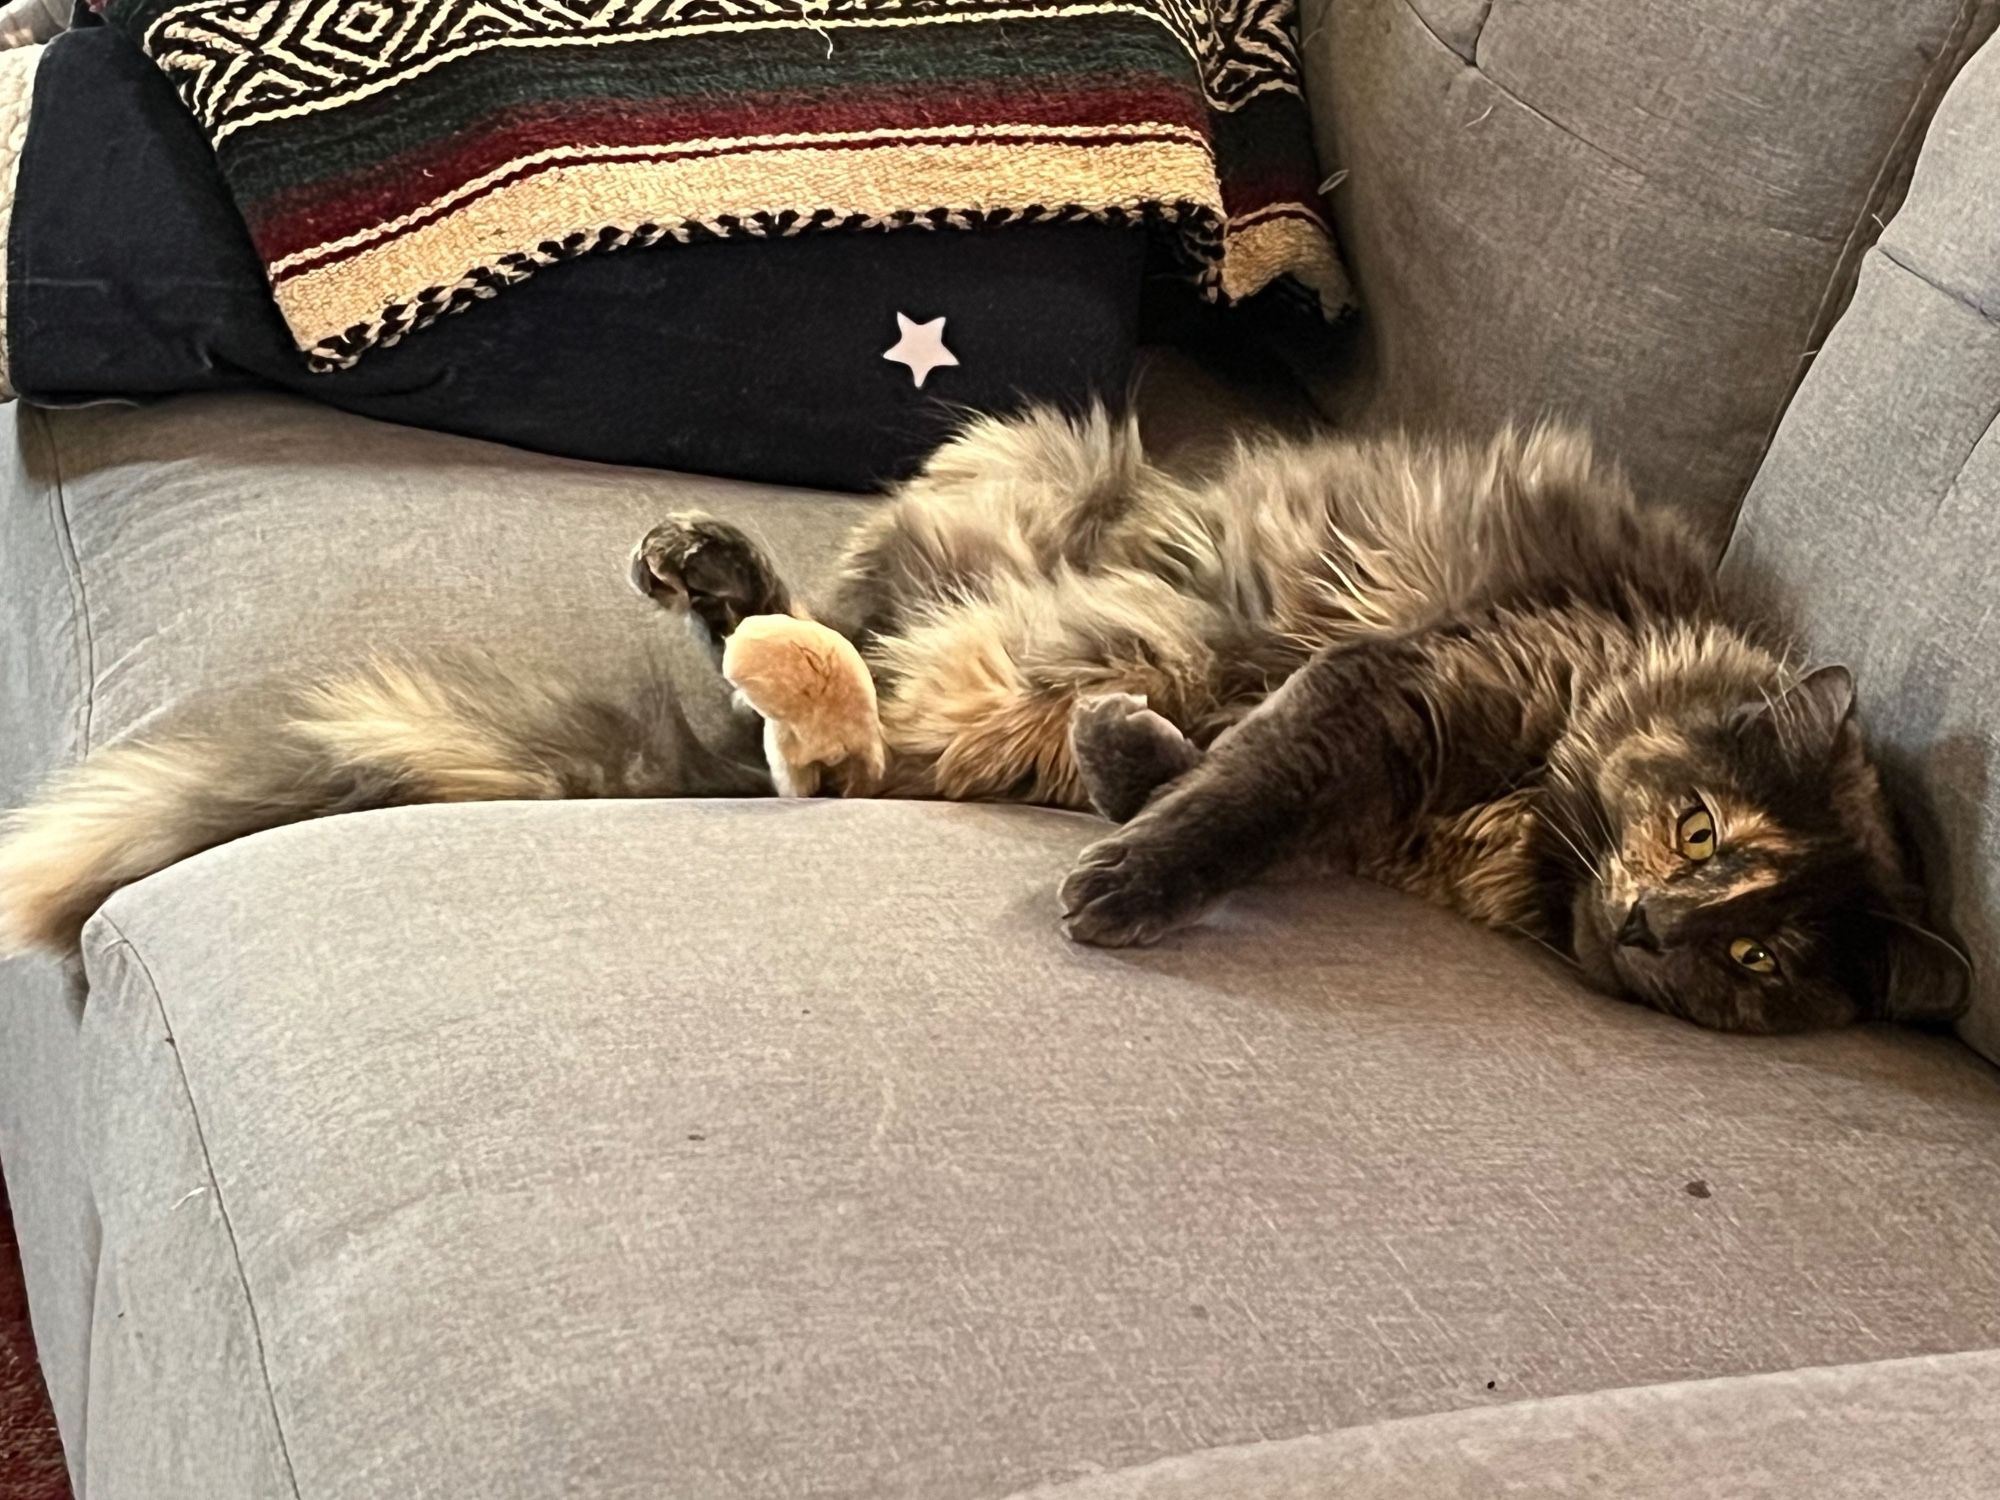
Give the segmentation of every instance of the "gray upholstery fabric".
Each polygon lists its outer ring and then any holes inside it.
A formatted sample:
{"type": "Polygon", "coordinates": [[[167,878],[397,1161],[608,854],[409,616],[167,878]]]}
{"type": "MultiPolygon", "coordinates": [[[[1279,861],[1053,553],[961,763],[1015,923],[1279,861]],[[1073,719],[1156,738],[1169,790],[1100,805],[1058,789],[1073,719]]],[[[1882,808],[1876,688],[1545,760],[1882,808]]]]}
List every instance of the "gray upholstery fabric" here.
{"type": "MultiPolygon", "coordinates": [[[[283,398],[238,397],[59,413],[0,407],[0,806],[14,805],[52,768],[73,763],[88,748],[192,706],[216,711],[273,674],[345,663],[360,649],[426,650],[441,644],[482,644],[515,658],[610,674],[644,654],[664,656],[710,731],[722,729],[721,690],[688,641],[629,592],[622,563],[639,534],[667,512],[696,506],[743,519],[806,577],[824,569],[860,501],[572,463],[370,422],[283,398]]],[[[74,1468],[81,1469],[99,1226],[77,1146],[79,986],[44,964],[0,962],[0,1147],[23,1249],[42,1362],[74,1468]]]]}
{"type": "MultiPolygon", "coordinates": [[[[74,1111],[80,987],[46,964],[0,961],[0,1054],[6,1073],[0,1088],[0,1161],[4,1161],[46,1381],[59,1424],[66,1433],[81,1434],[86,1401],[84,1357],[92,1308],[97,1226],[77,1148],[74,1111]]],[[[0,697],[0,807],[19,801],[48,766],[71,762],[79,752],[89,657],[72,553],[68,547],[51,447],[38,419],[0,415],[0,423],[15,422],[15,440],[0,446],[0,697]]]]}
{"type": "MultiPolygon", "coordinates": [[[[684,636],[628,591],[624,559],[640,533],[670,511],[698,507],[739,520],[764,536],[802,585],[822,577],[867,501],[568,462],[363,420],[284,397],[227,397],[56,413],[0,406],[0,806],[14,806],[50,769],[74,763],[88,748],[184,712],[224,713],[273,676],[344,664],[366,649],[420,652],[463,643],[609,678],[643,657],[666,660],[698,722],[717,736],[744,728],[723,714],[716,676],[684,636]]],[[[76,1144],[78,984],[43,965],[0,963],[0,1144],[25,1257],[43,1365],[74,1464],[80,1467],[99,1226],[76,1144]]],[[[1198,444],[1215,427],[1279,416],[1271,392],[1227,406],[1230,393],[1183,358],[1159,358],[1143,385],[1150,436],[1169,450],[1198,444]]]]}
{"type": "Polygon", "coordinates": [[[75,554],[70,542],[54,447],[42,415],[11,405],[0,408],[0,495],[0,600],[4,600],[5,628],[0,630],[0,720],[8,729],[0,738],[0,805],[12,805],[30,789],[50,765],[68,763],[81,754],[90,653],[75,554]]]}
{"type": "Polygon", "coordinates": [[[1036,1491],[1020,1500],[1362,1500],[1485,1500],[1515,1494],[1541,1500],[1802,1500],[1986,1500],[2000,1471],[2000,1355],[1982,1353],[1626,1390],[1416,1419],[1295,1440],[1213,1451],[1036,1491]]]}
{"type": "Polygon", "coordinates": [[[2000,1333],[2000,1091],[1986,1066],[1951,1042],[1881,1031],[1775,1041],[1720,1037],[1579,991],[1552,960],[1370,887],[1268,887],[1162,950],[1122,955],[1073,949],[1053,930],[1051,887],[1094,823],[1060,815],[911,804],[648,803],[422,808],[292,828],[213,851],[115,897],[88,933],[87,1151],[105,1226],[106,1289],[92,1336],[91,1481],[95,1497],[333,1496],[986,1496],[1215,1447],[1606,1388],[1992,1347],[2000,1333]]]}
{"type": "Polygon", "coordinates": [[[1994,734],[2000,723],[2000,456],[2000,179],[1992,167],[2000,136],[2000,49],[1989,48],[1967,69],[1941,109],[1905,205],[1867,261],[1853,306],[1828,341],[1787,417],[1745,509],[1727,564],[1743,580],[1788,594],[1822,654],[1855,667],[1870,725],[1918,805],[1950,917],[1982,961],[1978,1005],[1963,1031],[1970,1042],[2000,1060],[2000,932],[1994,926],[2000,833],[1992,814],[1994,734]]]}
{"type": "MultiPolygon", "coordinates": [[[[1,563],[7,579],[71,578],[81,608],[52,604],[47,629],[76,636],[87,656],[83,673],[57,678],[82,749],[104,743],[186,704],[257,684],[276,673],[326,668],[371,650],[425,651],[444,644],[488,647],[515,659],[609,673],[654,649],[691,668],[699,659],[681,633],[631,592],[626,580],[630,549],[648,527],[673,510],[699,508],[742,521],[799,570],[822,571],[865,501],[725,481],[576,463],[359,419],[284,397],[228,397],[10,418],[51,450],[41,472],[59,475],[64,533],[1,563]]],[[[710,670],[684,674],[696,708],[718,701],[710,670]]]]}
{"type": "Polygon", "coordinates": [[[1343,243],[1371,326],[1375,358],[1358,403],[1372,420],[1479,427],[1552,410],[1586,420],[1627,459],[1646,492],[1693,507],[1721,532],[1807,359],[1838,310],[1855,255],[1890,202],[1939,88],[2000,13],[1994,0],[1779,0],[1752,6],[1729,0],[1634,6],[1626,0],[1306,0],[1305,51],[1323,169],[1348,174],[1333,196],[1343,243]]]}
{"type": "MultiPolygon", "coordinates": [[[[1263,889],[1162,951],[1081,953],[1054,936],[1049,890],[1090,823],[973,808],[660,804],[417,809],[282,831],[213,852],[121,895],[90,932],[89,993],[47,965],[0,968],[0,1128],[45,1363],[84,1500],[721,1495],[990,1496],[1127,1469],[1108,1494],[1348,1492],[1474,1494],[1631,1470],[1621,1492],[1738,1495],[1761,1463],[1798,1493],[1944,1495],[1990,1431],[1991,1357],[1878,1364],[1996,1347],[2000,1327],[2000,1087],[1965,1048],[1887,1031],[1765,1042],[1716,1037],[1581,993],[1551,961],[1368,887],[1263,889]],[[1678,1472],[1618,1450],[1630,1430],[1654,1434],[1678,1472]]],[[[1373,309],[1377,419],[1563,407],[1593,418],[1653,487],[1724,517],[1940,86],[2000,0],[1650,7],[1493,0],[1323,0],[1305,29],[1344,233],[1373,309]]],[[[665,511],[699,505],[749,522],[797,569],[825,564],[858,503],[547,460],[258,398],[0,418],[0,792],[165,714],[370,649],[470,643],[607,675],[645,651],[697,663],[621,583],[629,543],[665,511]]],[[[1930,792],[1960,922],[1990,954],[1987,824],[1995,339],[1992,61],[1952,97],[1915,193],[1808,385],[1752,504],[1735,566],[1789,576],[1828,648],[1853,657],[1882,737],[1930,792]]],[[[1992,988],[1967,1034],[2000,1057],[1992,988]]],[[[701,669],[681,672],[701,718],[720,698],[701,669]]]]}
{"type": "Polygon", "coordinates": [[[80,981],[54,965],[22,960],[0,964],[0,1148],[45,1384],[75,1472],[79,1469],[87,1403],[87,1357],[95,1291],[99,1224],[81,1154],[76,1107],[80,1069],[78,1027],[83,1001],[80,981]]]}

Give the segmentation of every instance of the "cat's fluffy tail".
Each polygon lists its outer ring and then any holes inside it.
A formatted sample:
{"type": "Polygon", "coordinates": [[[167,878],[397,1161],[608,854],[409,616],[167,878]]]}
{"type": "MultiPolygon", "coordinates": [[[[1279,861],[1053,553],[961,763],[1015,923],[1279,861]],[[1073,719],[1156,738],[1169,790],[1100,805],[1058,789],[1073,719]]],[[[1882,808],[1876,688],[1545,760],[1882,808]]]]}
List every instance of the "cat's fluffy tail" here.
{"type": "Polygon", "coordinates": [[[0,818],[0,954],[35,949],[72,953],[87,918],[116,890],[203,850],[254,832],[342,812],[415,803],[628,796],[769,794],[769,777],[716,755],[694,738],[664,682],[617,703],[583,696],[556,680],[469,666],[421,669],[380,661],[360,671],[303,688],[281,714],[213,734],[181,734],[107,747],[52,780],[32,803],[0,818]]]}

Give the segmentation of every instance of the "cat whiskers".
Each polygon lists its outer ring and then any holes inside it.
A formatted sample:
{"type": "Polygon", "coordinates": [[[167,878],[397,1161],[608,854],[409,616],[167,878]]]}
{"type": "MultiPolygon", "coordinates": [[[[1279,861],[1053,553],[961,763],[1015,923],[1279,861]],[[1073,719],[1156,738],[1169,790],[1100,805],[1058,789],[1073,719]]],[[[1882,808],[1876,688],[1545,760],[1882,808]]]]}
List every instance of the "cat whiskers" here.
{"type": "Polygon", "coordinates": [[[1573,834],[1571,830],[1565,827],[1562,820],[1548,811],[1544,811],[1542,821],[1547,828],[1556,835],[1577,859],[1577,873],[1587,875],[1595,870],[1596,862],[1579,841],[1580,829],[1573,834]]]}
{"type": "Polygon", "coordinates": [[[1582,846],[1558,821],[1550,820],[1548,826],[1576,857],[1580,874],[1593,869],[1593,862],[1582,846]]]}
{"type": "Polygon", "coordinates": [[[1567,952],[1548,940],[1519,924],[1507,924],[1501,929],[1524,939],[1543,949],[1572,969],[1582,971],[1584,966],[1575,956],[1567,952]]]}
{"type": "MultiPolygon", "coordinates": [[[[1619,844],[1617,833],[1606,814],[1599,799],[1577,787],[1578,797],[1588,814],[1595,822],[1604,847],[1608,850],[1616,850],[1619,844]]],[[[1589,830],[1578,829],[1579,836],[1585,834],[1589,830]]]]}

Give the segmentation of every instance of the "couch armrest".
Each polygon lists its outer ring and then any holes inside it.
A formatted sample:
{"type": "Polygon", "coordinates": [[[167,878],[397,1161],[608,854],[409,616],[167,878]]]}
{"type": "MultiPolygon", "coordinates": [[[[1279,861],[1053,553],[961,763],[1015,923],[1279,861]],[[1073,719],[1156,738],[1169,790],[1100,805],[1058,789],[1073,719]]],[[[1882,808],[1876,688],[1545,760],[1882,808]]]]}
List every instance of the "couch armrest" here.
{"type": "Polygon", "coordinates": [[[1964,1035],[1988,1056],[2000,1060],[2000,985],[1991,973],[2000,945],[1992,885],[2000,859],[2000,827],[1990,813],[1994,734],[2000,723],[2000,406],[2000,45],[1989,45],[1963,72],[1937,114],[1904,207],[1866,259],[1853,303],[1820,352],[1748,497],[1725,566],[1738,580],[1777,587],[1794,604],[1820,654],[1849,662],[1860,676],[1861,702],[1878,748],[1914,810],[1941,907],[1985,970],[1964,1035]]]}
{"type": "Polygon", "coordinates": [[[74,763],[87,750],[90,731],[91,642],[83,580],[72,541],[59,461],[44,413],[14,402],[0,407],[0,601],[4,601],[4,620],[0,620],[0,767],[0,809],[22,801],[52,769],[74,763]]]}

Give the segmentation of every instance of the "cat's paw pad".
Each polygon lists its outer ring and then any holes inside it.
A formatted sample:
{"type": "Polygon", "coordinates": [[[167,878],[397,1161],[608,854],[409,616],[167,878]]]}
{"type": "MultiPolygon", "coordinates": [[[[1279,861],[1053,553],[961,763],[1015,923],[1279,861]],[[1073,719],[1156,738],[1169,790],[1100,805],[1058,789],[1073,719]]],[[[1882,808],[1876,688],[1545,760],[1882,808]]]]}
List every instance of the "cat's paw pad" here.
{"type": "Polygon", "coordinates": [[[718,639],[727,637],[742,620],[750,615],[785,612],[788,605],[783,586],[757,544],[735,526],[697,513],[672,516],[652,529],[634,550],[630,579],[641,594],[668,609],[688,611],[703,622],[718,639]]]}
{"type": "Polygon", "coordinates": [[[1085,850],[1059,889],[1063,933],[1073,941],[1104,947],[1144,946],[1155,942],[1194,913],[1195,903],[1189,902],[1141,848],[1120,836],[1100,841],[1085,850]]]}
{"type": "Polygon", "coordinates": [[[1158,732],[1150,727],[1157,722],[1177,737],[1180,733],[1150,708],[1145,695],[1126,692],[1114,692],[1079,699],[1072,710],[1070,724],[1071,742],[1078,747],[1121,742],[1135,733],[1158,732]]]}

